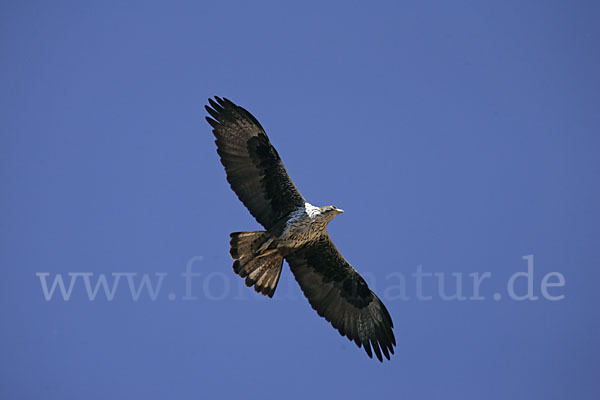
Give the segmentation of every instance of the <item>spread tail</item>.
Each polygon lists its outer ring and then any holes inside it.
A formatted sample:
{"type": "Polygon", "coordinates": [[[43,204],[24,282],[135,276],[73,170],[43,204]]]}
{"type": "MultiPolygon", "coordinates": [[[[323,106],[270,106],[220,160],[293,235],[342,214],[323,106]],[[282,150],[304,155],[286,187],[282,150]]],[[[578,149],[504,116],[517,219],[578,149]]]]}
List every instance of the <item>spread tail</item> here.
{"type": "Polygon", "coordinates": [[[254,288],[257,292],[272,298],[280,277],[283,262],[283,258],[276,249],[268,249],[273,239],[264,231],[248,231],[246,232],[235,232],[230,234],[231,240],[230,242],[231,246],[230,253],[234,261],[233,268],[236,273],[243,278],[246,278],[245,283],[248,287],[254,286],[254,288]]]}

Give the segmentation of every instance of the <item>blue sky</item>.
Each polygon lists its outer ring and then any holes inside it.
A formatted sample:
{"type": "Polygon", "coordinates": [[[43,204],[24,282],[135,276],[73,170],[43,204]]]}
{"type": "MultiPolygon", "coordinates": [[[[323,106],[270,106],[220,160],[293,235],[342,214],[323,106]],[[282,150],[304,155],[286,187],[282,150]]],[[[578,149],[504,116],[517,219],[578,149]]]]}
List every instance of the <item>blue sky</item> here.
{"type": "Polygon", "coordinates": [[[289,398],[342,398],[593,399],[599,398],[600,324],[598,317],[599,172],[600,74],[598,3],[557,1],[351,2],[4,2],[0,14],[0,207],[0,299],[0,396],[13,399],[228,398],[267,395],[289,398]],[[392,361],[379,364],[336,332],[310,308],[286,267],[273,300],[255,294],[233,273],[228,252],[229,232],[260,228],[226,184],[203,108],[208,96],[225,96],[248,109],[261,121],[300,191],[314,205],[334,204],[346,211],[328,227],[337,246],[384,300],[393,318],[398,345],[392,361]],[[121,277],[110,302],[101,288],[92,301],[86,292],[85,278],[94,286],[101,275],[111,286],[117,276],[121,277]],[[528,277],[515,278],[512,297],[507,283],[514,274],[528,271],[528,255],[533,255],[532,288],[537,300],[514,300],[528,291],[528,277]],[[50,286],[57,275],[74,284],[68,301],[57,290],[46,301],[42,281],[50,286]],[[450,295],[458,275],[466,300],[444,300],[439,294],[439,278],[450,295]],[[145,287],[134,301],[128,283],[138,288],[145,273],[156,290],[154,301],[145,287]],[[481,300],[473,300],[473,274],[490,274],[480,285],[481,300]],[[423,278],[421,290],[432,299],[419,300],[415,272],[439,274],[423,278]],[[547,295],[562,298],[550,301],[541,291],[544,277],[551,273],[547,295]],[[186,294],[186,264],[194,274],[186,294]]]}

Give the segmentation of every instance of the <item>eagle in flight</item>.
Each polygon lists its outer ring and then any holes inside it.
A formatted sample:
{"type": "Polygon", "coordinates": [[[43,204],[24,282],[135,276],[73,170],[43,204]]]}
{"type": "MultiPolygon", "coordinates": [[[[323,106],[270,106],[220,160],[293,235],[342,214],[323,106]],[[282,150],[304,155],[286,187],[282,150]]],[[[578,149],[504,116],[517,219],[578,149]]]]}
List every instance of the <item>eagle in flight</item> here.
{"type": "Polygon", "coordinates": [[[211,117],[205,117],[213,130],[220,159],[225,169],[229,184],[240,200],[265,230],[231,233],[230,253],[234,261],[233,270],[244,279],[248,287],[253,286],[258,293],[272,297],[277,286],[285,259],[312,307],[344,336],[364,349],[370,358],[374,353],[381,362],[384,356],[389,360],[396,344],[391,317],[383,303],[369,288],[365,281],[337,250],[326,230],[327,224],[343,210],[333,206],[316,207],[307,202],[299,192],[288,175],[280,158],[259,122],[247,111],[225,98],[208,99],[210,106],[205,107],[211,117]]]}

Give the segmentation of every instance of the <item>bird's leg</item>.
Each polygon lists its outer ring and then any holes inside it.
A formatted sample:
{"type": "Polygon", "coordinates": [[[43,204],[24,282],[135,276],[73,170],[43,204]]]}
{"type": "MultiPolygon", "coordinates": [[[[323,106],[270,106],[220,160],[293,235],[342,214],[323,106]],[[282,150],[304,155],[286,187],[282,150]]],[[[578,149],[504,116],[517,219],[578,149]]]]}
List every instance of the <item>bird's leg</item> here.
{"type": "Polygon", "coordinates": [[[267,250],[269,246],[273,243],[274,237],[271,237],[265,241],[256,251],[257,257],[264,257],[274,253],[278,251],[276,248],[274,249],[267,250]]]}
{"type": "Polygon", "coordinates": [[[257,254],[257,258],[260,258],[268,256],[274,253],[280,252],[279,251],[276,247],[275,249],[271,249],[264,252],[258,255],[257,254]]]}

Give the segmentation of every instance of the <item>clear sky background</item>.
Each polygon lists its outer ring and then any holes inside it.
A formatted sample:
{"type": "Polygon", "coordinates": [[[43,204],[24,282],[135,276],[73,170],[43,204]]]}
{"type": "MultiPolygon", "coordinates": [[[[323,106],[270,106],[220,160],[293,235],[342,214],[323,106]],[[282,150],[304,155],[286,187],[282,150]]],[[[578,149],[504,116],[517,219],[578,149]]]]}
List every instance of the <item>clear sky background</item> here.
{"type": "MultiPolygon", "coordinates": [[[[7,399],[274,398],[503,399],[600,399],[599,242],[600,4],[592,1],[241,2],[41,2],[3,1],[0,6],[0,249],[0,397],[7,399]],[[300,191],[315,205],[333,204],[347,211],[330,224],[329,232],[344,255],[366,278],[391,310],[398,344],[393,359],[381,365],[336,332],[308,306],[286,265],[276,296],[268,301],[247,288],[232,270],[228,252],[229,232],[260,228],[228,187],[203,110],[208,96],[225,96],[248,109],[261,121],[300,191]],[[93,287],[101,274],[128,273],[136,287],[145,273],[156,286],[158,273],[166,274],[154,301],[144,289],[134,302],[124,274],[110,302],[101,290],[91,302],[80,275],[67,302],[56,292],[47,302],[37,273],[48,273],[47,281],[74,272],[90,273],[93,287]],[[445,301],[438,293],[438,277],[425,277],[422,290],[432,300],[418,300],[415,273],[420,265],[423,272],[443,273],[446,293],[456,292],[453,273],[461,275],[464,300],[445,301]],[[513,300],[506,285],[513,274],[527,271],[527,255],[533,255],[533,300],[513,300]],[[548,301],[540,290],[544,276],[553,271],[564,276],[564,286],[548,288],[548,294],[565,298],[548,301]],[[471,273],[492,274],[481,283],[481,300],[474,300],[471,273]],[[184,300],[186,263],[199,275],[191,278],[193,300],[184,300]],[[405,298],[400,298],[400,273],[405,279],[405,298]]],[[[515,280],[516,295],[527,293],[525,276],[515,280]]]]}

